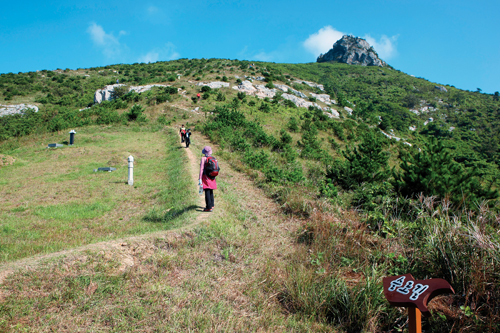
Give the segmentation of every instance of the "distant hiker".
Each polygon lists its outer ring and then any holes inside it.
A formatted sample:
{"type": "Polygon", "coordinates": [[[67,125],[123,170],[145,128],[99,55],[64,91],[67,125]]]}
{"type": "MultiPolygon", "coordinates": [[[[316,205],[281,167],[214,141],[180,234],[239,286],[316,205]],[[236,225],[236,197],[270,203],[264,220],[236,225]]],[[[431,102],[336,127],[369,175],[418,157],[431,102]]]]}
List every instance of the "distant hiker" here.
{"type": "Polygon", "coordinates": [[[211,147],[205,146],[202,151],[203,157],[201,158],[199,178],[199,185],[203,185],[203,189],[205,193],[206,208],[202,211],[209,212],[213,211],[214,205],[214,197],[213,190],[217,188],[216,180],[215,178],[220,170],[217,159],[211,155],[212,151],[211,147]]]}
{"type": "Polygon", "coordinates": [[[199,92],[197,95],[198,100],[199,99],[201,98],[201,94],[199,92]]]}
{"type": "Polygon", "coordinates": [[[183,124],[182,123],[179,133],[181,138],[181,142],[182,144],[185,140],[185,138],[186,130],[183,124]]]}
{"type": "Polygon", "coordinates": [[[116,82],[116,84],[119,84],[119,79],[117,79],[116,82]]]}
{"type": "Polygon", "coordinates": [[[185,136],[186,148],[189,148],[191,137],[191,130],[189,129],[187,129],[185,136]]]}

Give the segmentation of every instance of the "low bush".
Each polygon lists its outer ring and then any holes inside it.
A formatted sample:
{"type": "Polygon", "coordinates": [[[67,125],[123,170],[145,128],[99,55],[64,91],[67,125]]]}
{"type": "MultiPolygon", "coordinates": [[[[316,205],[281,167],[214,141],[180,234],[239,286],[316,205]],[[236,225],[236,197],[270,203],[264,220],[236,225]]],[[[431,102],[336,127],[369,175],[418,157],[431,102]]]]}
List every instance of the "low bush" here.
{"type": "Polygon", "coordinates": [[[137,104],[136,104],[134,105],[133,105],[128,113],[126,113],[126,117],[127,116],[129,121],[131,121],[144,122],[146,119],[143,113],[144,112],[144,108],[141,106],[137,104]]]}

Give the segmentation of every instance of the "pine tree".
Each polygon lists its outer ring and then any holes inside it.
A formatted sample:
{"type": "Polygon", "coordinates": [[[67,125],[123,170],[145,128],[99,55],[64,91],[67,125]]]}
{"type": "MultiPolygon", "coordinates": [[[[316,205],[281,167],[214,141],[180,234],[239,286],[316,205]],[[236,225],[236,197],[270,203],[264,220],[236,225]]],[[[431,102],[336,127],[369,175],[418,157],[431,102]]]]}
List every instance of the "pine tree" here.
{"type": "Polygon", "coordinates": [[[363,136],[363,142],[353,149],[347,148],[342,153],[346,160],[343,162],[337,161],[327,172],[327,177],[345,189],[350,189],[365,182],[374,182],[386,179],[390,173],[388,169],[388,163],[389,154],[383,151],[383,145],[380,137],[376,136],[370,131],[363,136]]]}
{"type": "Polygon", "coordinates": [[[393,173],[394,179],[393,184],[396,190],[402,195],[406,197],[414,197],[421,193],[427,196],[437,196],[441,198],[447,197],[456,205],[460,207],[464,204],[471,207],[479,200],[490,199],[494,199],[498,197],[498,192],[489,188],[483,188],[478,178],[478,174],[476,169],[467,171],[458,163],[454,161],[451,155],[443,145],[441,141],[433,139],[422,151],[402,159],[400,167],[403,172],[398,172],[393,169],[393,173]]]}

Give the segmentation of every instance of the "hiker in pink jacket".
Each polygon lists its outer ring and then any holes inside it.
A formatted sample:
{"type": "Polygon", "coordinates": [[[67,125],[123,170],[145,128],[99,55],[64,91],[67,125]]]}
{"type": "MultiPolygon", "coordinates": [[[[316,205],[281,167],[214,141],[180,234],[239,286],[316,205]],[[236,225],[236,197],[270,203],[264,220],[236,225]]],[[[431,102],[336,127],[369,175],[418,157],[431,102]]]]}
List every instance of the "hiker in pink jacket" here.
{"type": "Polygon", "coordinates": [[[202,211],[209,212],[213,211],[214,205],[214,197],[213,190],[217,188],[216,180],[209,177],[204,173],[204,169],[207,158],[211,156],[212,150],[210,146],[205,146],[202,151],[203,156],[200,163],[199,181],[199,185],[203,185],[203,189],[205,193],[206,208],[202,211]]]}

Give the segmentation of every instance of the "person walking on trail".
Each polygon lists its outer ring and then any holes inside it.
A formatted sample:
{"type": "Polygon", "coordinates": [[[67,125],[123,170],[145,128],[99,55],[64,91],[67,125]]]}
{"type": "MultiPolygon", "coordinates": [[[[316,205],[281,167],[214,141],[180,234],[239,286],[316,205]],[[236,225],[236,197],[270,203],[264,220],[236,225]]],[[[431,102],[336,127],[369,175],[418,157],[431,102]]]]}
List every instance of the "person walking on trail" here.
{"type": "Polygon", "coordinates": [[[191,130],[189,129],[187,129],[185,136],[186,148],[189,148],[190,143],[191,139],[191,130]]]}
{"type": "Polygon", "coordinates": [[[186,128],[185,130],[184,124],[182,124],[180,129],[179,133],[181,137],[181,142],[182,144],[185,140],[186,128]]]}
{"type": "Polygon", "coordinates": [[[199,177],[199,186],[203,185],[203,189],[205,193],[205,198],[206,206],[203,212],[212,212],[214,207],[214,197],[213,190],[217,189],[217,186],[215,176],[211,177],[210,175],[207,175],[207,173],[214,173],[209,171],[209,169],[213,169],[213,162],[215,162],[218,174],[219,169],[217,161],[212,155],[212,150],[210,146],[205,146],[202,151],[203,156],[201,159],[199,177]]]}

